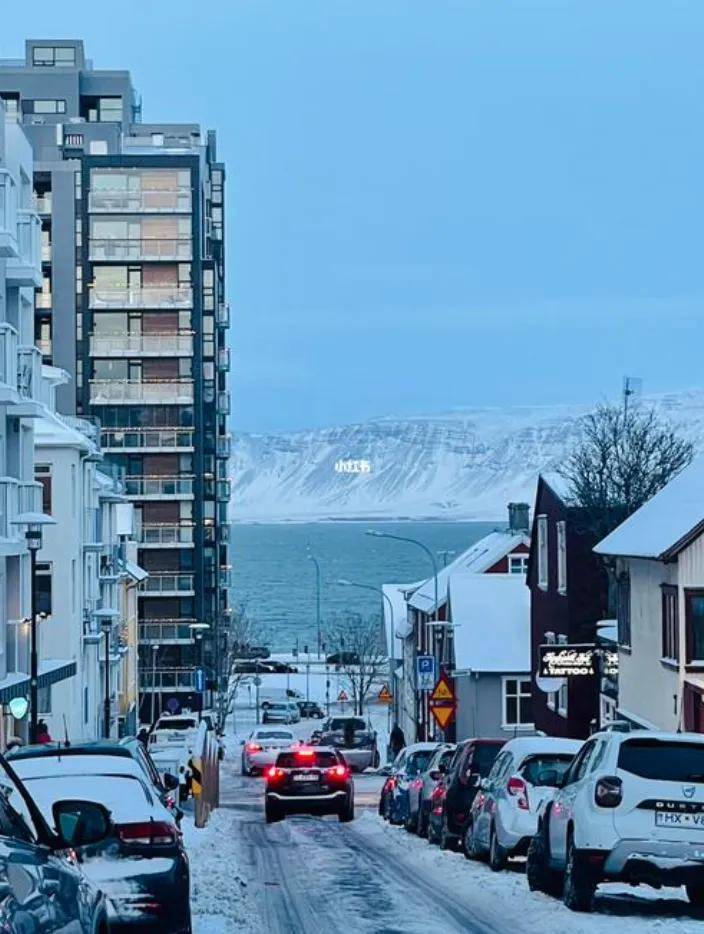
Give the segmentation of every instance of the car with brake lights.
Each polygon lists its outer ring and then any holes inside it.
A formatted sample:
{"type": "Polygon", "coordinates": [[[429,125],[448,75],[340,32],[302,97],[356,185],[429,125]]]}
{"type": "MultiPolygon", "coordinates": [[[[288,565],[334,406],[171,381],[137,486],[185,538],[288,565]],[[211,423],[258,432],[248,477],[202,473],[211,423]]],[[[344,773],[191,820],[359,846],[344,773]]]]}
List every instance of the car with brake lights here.
{"type": "Polygon", "coordinates": [[[626,732],[607,731],[593,735],[584,745],[566,772],[560,788],[540,811],[537,831],[528,850],[527,876],[530,889],[558,895],[572,911],[590,911],[597,886],[603,882],[684,887],[693,906],[704,908],[704,737],[698,734],[640,731],[626,732]]]}
{"type": "Polygon", "coordinates": [[[350,770],[339,752],[334,747],[319,747],[301,746],[297,748],[279,752],[275,763],[265,770],[265,817],[268,824],[292,815],[337,815],[340,822],[348,822],[354,819],[354,785],[350,770]]]}
{"type": "Polygon", "coordinates": [[[274,763],[280,751],[297,743],[293,733],[289,728],[276,726],[262,726],[253,730],[247,739],[242,742],[242,751],[241,770],[243,775],[251,776],[262,772],[274,763]]]}

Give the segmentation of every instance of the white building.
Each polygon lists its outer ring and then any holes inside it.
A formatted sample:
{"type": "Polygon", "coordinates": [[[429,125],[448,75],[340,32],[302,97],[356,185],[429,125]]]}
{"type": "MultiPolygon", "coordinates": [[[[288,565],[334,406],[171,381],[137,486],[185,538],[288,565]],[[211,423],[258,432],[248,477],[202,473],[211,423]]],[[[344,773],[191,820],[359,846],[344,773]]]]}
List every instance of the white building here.
{"type": "Polygon", "coordinates": [[[704,732],[704,458],[699,458],[595,547],[597,553],[614,559],[618,593],[619,684],[618,716],[646,728],[704,732]]]}

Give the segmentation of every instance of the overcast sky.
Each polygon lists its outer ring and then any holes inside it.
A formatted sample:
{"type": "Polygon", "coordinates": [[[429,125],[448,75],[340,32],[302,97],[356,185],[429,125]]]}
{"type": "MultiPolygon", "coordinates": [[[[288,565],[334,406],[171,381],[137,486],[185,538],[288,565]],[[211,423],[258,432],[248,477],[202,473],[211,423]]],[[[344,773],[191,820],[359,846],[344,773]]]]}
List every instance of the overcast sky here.
{"type": "Polygon", "coordinates": [[[96,67],[129,68],[143,96],[145,120],[199,121],[218,130],[220,151],[228,166],[228,275],[233,324],[235,427],[257,431],[340,423],[380,414],[409,414],[469,405],[592,400],[618,390],[624,373],[641,376],[648,392],[702,385],[704,118],[704,2],[697,0],[212,0],[122,0],[107,6],[81,0],[35,0],[3,9],[0,55],[22,56],[24,37],[83,37],[96,67]]]}

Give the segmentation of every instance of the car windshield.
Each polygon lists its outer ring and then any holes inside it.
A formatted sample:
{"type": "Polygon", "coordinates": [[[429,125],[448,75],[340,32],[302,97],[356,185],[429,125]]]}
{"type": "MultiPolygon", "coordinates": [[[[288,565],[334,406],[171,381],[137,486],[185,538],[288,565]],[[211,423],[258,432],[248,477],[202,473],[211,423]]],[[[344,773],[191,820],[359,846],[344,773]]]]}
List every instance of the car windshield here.
{"type": "Polygon", "coordinates": [[[111,814],[111,819],[116,823],[125,823],[151,819],[154,802],[144,783],[136,777],[128,776],[61,776],[47,775],[26,780],[25,784],[48,824],[53,827],[52,805],[58,800],[71,799],[94,801],[104,805],[111,814]]]}
{"type": "Polygon", "coordinates": [[[352,728],[354,730],[366,730],[366,722],[360,718],[332,718],[329,723],[329,730],[334,731],[339,731],[352,728]]]}
{"type": "Polygon", "coordinates": [[[704,743],[686,742],[675,742],[644,738],[623,741],[619,753],[618,768],[644,778],[666,781],[704,783],[704,743]]]}
{"type": "Polygon", "coordinates": [[[330,768],[340,763],[334,753],[326,751],[316,751],[311,755],[309,754],[305,755],[299,752],[286,752],[278,754],[276,765],[281,768],[292,769],[305,768],[309,767],[314,768],[330,768]]]}
{"type": "Polygon", "coordinates": [[[268,706],[270,710],[279,710],[284,711],[289,709],[289,706],[287,704],[279,703],[272,703],[268,706]]]}
{"type": "Polygon", "coordinates": [[[22,840],[36,842],[38,838],[34,820],[18,786],[6,771],[4,764],[0,770],[0,835],[15,837],[22,840]]]}
{"type": "Polygon", "coordinates": [[[472,772],[476,773],[485,778],[489,773],[500,751],[501,746],[490,744],[476,744],[473,749],[470,761],[470,767],[472,772]]]}
{"type": "Polygon", "coordinates": [[[174,719],[167,721],[159,721],[156,726],[156,730],[169,730],[180,731],[192,729],[196,729],[197,725],[196,721],[191,719],[174,719]]]}
{"type": "Polygon", "coordinates": [[[415,775],[425,771],[430,760],[434,754],[434,750],[422,750],[410,754],[407,761],[406,770],[409,775],[415,775]]]}
{"type": "Polygon", "coordinates": [[[290,731],[276,730],[269,730],[267,731],[258,731],[254,734],[254,738],[262,740],[282,740],[293,741],[293,735],[290,731]]]}
{"type": "Polygon", "coordinates": [[[569,754],[541,754],[529,757],[520,768],[520,773],[529,784],[537,787],[541,786],[558,787],[562,779],[574,757],[569,754]]]}

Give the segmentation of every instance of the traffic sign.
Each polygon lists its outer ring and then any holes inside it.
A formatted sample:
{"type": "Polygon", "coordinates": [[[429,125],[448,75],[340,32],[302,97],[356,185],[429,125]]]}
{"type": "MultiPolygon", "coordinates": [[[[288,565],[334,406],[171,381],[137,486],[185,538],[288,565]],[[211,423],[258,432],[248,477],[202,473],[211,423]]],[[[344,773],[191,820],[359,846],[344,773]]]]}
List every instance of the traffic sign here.
{"type": "Polygon", "coordinates": [[[338,695],[338,701],[342,703],[343,702],[345,702],[349,700],[347,693],[343,690],[341,690],[338,695]]]}
{"type": "Polygon", "coordinates": [[[444,730],[448,727],[455,717],[457,702],[453,684],[445,672],[443,671],[433,689],[429,699],[429,709],[439,727],[444,730]]]}
{"type": "Polygon", "coordinates": [[[434,656],[430,655],[420,655],[416,659],[417,689],[423,691],[430,690],[435,682],[436,678],[436,661],[434,656]]]}
{"type": "Polygon", "coordinates": [[[195,690],[200,693],[204,692],[205,686],[204,670],[198,667],[195,671],[195,677],[194,681],[195,685],[195,690]]]}
{"type": "Polygon", "coordinates": [[[393,696],[389,689],[388,684],[384,684],[378,694],[378,699],[383,702],[389,702],[392,700],[393,696]]]}

